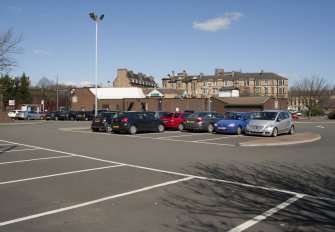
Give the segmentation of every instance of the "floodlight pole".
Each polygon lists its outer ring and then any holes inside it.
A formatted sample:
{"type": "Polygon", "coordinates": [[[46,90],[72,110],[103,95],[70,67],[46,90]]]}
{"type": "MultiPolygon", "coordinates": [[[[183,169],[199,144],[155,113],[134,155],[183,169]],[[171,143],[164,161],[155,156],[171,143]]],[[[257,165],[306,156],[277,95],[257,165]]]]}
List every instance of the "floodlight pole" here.
{"type": "Polygon", "coordinates": [[[97,115],[98,109],[97,89],[98,75],[98,25],[99,19],[101,22],[104,16],[105,15],[100,15],[100,17],[99,17],[93,12],[89,13],[89,14],[92,20],[95,21],[96,25],[96,36],[95,53],[95,115],[97,115]]]}

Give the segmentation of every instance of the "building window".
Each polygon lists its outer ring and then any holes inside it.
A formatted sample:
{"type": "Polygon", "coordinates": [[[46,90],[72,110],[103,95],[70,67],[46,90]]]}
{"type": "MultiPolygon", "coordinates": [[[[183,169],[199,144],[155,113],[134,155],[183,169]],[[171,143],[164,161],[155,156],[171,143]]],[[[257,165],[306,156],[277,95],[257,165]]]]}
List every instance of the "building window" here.
{"type": "Polygon", "coordinates": [[[268,93],[268,87],[264,87],[264,92],[266,96],[268,93]]]}
{"type": "Polygon", "coordinates": [[[260,86],[260,81],[259,80],[255,80],[255,86],[260,86]]]}
{"type": "Polygon", "coordinates": [[[278,94],[283,94],[284,93],[283,88],[278,88],[278,94]]]}
{"type": "Polygon", "coordinates": [[[228,86],[228,81],[224,81],[224,86],[228,86]]]}
{"type": "Polygon", "coordinates": [[[78,97],[77,96],[73,96],[72,99],[72,103],[77,103],[78,101],[78,97]]]}
{"type": "Polygon", "coordinates": [[[255,94],[258,95],[260,94],[260,87],[256,87],[255,90],[255,94]]]}
{"type": "Polygon", "coordinates": [[[216,80],[214,83],[215,88],[217,85],[218,87],[218,84],[216,80]]]}
{"type": "Polygon", "coordinates": [[[249,86],[249,80],[245,80],[247,81],[244,81],[244,86],[249,86]]]}
{"type": "Polygon", "coordinates": [[[271,87],[271,93],[274,94],[274,87],[271,87]]]}
{"type": "Polygon", "coordinates": [[[264,86],[265,84],[267,87],[268,83],[268,80],[265,80],[264,82],[264,86]]]}
{"type": "Polygon", "coordinates": [[[281,86],[283,85],[283,80],[278,80],[278,85],[281,86]]]}
{"type": "Polygon", "coordinates": [[[239,81],[235,81],[234,84],[235,82],[234,86],[237,87],[239,86],[239,81]]]}

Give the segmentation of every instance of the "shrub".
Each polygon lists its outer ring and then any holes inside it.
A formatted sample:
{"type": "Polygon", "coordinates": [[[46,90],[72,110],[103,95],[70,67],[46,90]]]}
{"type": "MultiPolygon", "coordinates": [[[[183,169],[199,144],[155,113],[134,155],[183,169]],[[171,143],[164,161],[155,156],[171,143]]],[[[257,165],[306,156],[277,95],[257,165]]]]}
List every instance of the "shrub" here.
{"type": "Polygon", "coordinates": [[[312,107],[311,110],[311,116],[322,116],[323,115],[323,111],[322,108],[318,107],[312,107]]]}
{"type": "Polygon", "coordinates": [[[328,116],[329,119],[335,119],[335,111],[333,111],[329,113],[328,116]]]}

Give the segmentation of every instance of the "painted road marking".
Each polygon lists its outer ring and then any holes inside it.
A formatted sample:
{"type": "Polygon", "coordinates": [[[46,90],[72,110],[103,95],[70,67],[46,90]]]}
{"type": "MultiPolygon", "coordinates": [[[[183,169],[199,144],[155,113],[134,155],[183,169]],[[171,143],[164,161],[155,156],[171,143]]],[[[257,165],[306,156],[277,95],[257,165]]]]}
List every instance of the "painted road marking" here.
{"type": "Polygon", "coordinates": [[[0,222],[0,226],[4,226],[6,225],[24,221],[45,216],[62,212],[83,207],[101,202],[116,198],[125,196],[141,192],[150,190],[156,188],[178,183],[180,182],[187,181],[193,179],[193,177],[187,177],[185,178],[176,180],[162,183],[160,184],[150,186],[135,190],[123,193],[110,196],[79,204],[71,206],[45,212],[28,216],[15,219],[3,222],[0,222]]]}
{"type": "Polygon", "coordinates": [[[1,182],[0,181],[0,185],[10,184],[12,183],[23,182],[32,180],[48,178],[57,176],[61,176],[66,175],[79,173],[93,171],[104,169],[113,168],[115,167],[126,166],[122,164],[117,164],[119,165],[108,166],[96,168],[80,170],[76,171],[60,173],[48,175],[36,177],[21,179],[11,181],[1,182]]]}
{"type": "Polygon", "coordinates": [[[33,147],[44,150],[57,153],[66,154],[93,160],[122,165],[129,167],[137,168],[156,172],[164,173],[181,176],[194,178],[204,180],[219,182],[237,185],[237,186],[241,186],[249,188],[261,189],[264,190],[284,193],[292,195],[303,195],[310,198],[316,199],[320,199],[335,202],[335,198],[330,198],[312,195],[300,193],[295,192],[286,190],[279,189],[268,187],[253,185],[240,182],[230,181],[222,179],[207,178],[207,177],[192,175],[176,172],[158,169],[141,166],[124,163],[107,160],[83,155],[56,150],[24,144],[22,144],[14,142],[2,140],[0,140],[0,141],[5,142],[11,143],[12,144],[33,147]]]}
{"type": "Polygon", "coordinates": [[[265,219],[276,213],[281,210],[285,208],[296,201],[304,197],[305,196],[301,194],[297,194],[297,195],[280,204],[273,208],[269,210],[258,216],[257,216],[250,220],[228,231],[231,232],[241,232],[256,224],[265,219]]]}
{"type": "Polygon", "coordinates": [[[17,163],[26,162],[37,161],[42,160],[55,159],[60,158],[64,158],[75,157],[71,155],[66,155],[68,156],[58,156],[54,157],[38,158],[34,159],[22,160],[14,161],[4,162],[0,163],[0,165],[7,164],[17,163]]]}

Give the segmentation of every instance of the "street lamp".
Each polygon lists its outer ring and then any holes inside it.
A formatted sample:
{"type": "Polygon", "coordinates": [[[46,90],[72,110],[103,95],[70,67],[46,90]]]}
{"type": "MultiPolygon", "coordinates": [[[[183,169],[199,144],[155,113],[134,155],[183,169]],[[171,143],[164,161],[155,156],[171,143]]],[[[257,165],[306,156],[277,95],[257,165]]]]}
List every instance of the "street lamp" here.
{"type": "Polygon", "coordinates": [[[97,98],[97,88],[98,70],[98,25],[99,19],[101,22],[104,17],[104,14],[100,15],[100,17],[93,12],[90,12],[89,15],[92,20],[95,21],[96,25],[96,46],[95,63],[95,115],[97,115],[97,107],[98,103],[97,98]]]}

